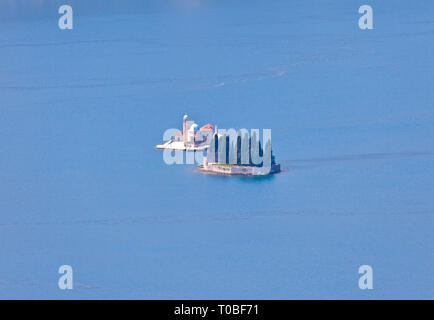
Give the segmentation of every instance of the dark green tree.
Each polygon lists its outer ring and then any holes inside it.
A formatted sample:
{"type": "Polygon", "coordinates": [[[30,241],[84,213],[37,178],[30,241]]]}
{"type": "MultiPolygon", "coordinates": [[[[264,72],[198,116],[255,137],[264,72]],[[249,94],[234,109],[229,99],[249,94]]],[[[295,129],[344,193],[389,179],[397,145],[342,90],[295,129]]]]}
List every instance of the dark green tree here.
{"type": "Polygon", "coordinates": [[[271,169],[272,160],[271,147],[271,142],[269,139],[265,144],[265,148],[263,151],[263,159],[262,157],[263,163],[263,167],[271,169]]]}
{"type": "Polygon", "coordinates": [[[231,141],[230,142],[230,146],[229,159],[229,163],[232,164],[237,164],[237,142],[231,141]]]}
{"type": "Polygon", "coordinates": [[[241,151],[242,140],[241,131],[238,131],[237,135],[236,148],[236,162],[239,166],[241,163],[241,157],[242,149],[241,151]]]}
{"type": "Polygon", "coordinates": [[[257,132],[252,130],[251,145],[251,161],[252,165],[257,165],[257,166],[261,165],[262,161],[261,157],[260,156],[260,146],[259,139],[256,134],[256,133],[257,132]]]}
{"type": "Polygon", "coordinates": [[[218,163],[223,164],[227,163],[226,160],[226,144],[227,146],[226,139],[226,135],[223,135],[218,138],[218,163]]]}
{"type": "Polygon", "coordinates": [[[217,134],[213,134],[211,139],[209,147],[207,150],[207,159],[208,163],[216,163],[218,159],[218,141],[217,134]]]}
{"type": "Polygon", "coordinates": [[[249,165],[250,163],[250,140],[248,134],[246,132],[242,138],[241,149],[241,164],[245,165],[249,165]]]}
{"type": "Polygon", "coordinates": [[[227,135],[225,137],[225,144],[226,148],[225,153],[225,163],[228,164],[230,163],[230,146],[231,148],[230,141],[230,137],[231,136],[227,135]]]}

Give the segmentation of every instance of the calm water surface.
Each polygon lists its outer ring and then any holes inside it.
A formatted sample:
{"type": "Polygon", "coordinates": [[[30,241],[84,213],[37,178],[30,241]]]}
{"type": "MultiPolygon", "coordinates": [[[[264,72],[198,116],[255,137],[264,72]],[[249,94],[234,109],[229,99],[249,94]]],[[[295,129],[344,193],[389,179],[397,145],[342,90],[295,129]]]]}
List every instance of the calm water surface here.
{"type": "Polygon", "coordinates": [[[58,10],[63,1],[0,1],[0,298],[77,298],[214,299],[433,298],[434,268],[434,89],[434,5],[432,1],[370,1],[374,11],[374,30],[361,31],[358,27],[360,1],[167,1],[163,4],[156,1],[69,1],[74,9],[74,30],[62,31],[57,28],[58,10]],[[161,151],[153,149],[167,128],[180,128],[184,112],[201,125],[214,122],[221,128],[272,128],[273,150],[284,172],[267,178],[221,177],[196,173],[191,166],[165,165],[161,151]],[[62,291],[57,286],[59,265],[70,264],[74,271],[74,290],[62,291]],[[358,268],[365,263],[374,269],[374,289],[361,291],[358,286],[358,268]]]}

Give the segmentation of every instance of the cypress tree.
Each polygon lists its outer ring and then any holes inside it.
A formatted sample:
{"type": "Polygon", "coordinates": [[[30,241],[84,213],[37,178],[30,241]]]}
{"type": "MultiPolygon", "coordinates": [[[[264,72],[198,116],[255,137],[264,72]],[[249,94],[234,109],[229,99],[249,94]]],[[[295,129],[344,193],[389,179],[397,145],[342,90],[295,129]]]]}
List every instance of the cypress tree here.
{"type": "Polygon", "coordinates": [[[268,140],[265,145],[265,148],[263,154],[263,164],[262,164],[264,168],[267,168],[271,169],[272,160],[271,149],[271,142],[272,141],[268,140]]]}
{"type": "Polygon", "coordinates": [[[237,164],[237,143],[232,141],[230,143],[229,163],[232,164],[237,164]]]}
{"type": "Polygon", "coordinates": [[[241,163],[241,151],[242,153],[241,147],[241,143],[242,139],[241,135],[241,131],[238,131],[237,137],[236,148],[236,162],[239,166],[241,163]]]}
{"type": "Polygon", "coordinates": [[[226,162],[226,135],[224,135],[218,138],[218,163],[223,164],[227,163],[226,162]]]}
{"type": "Polygon", "coordinates": [[[209,147],[207,151],[207,159],[208,163],[213,163],[217,162],[217,158],[218,142],[217,135],[215,134],[213,134],[211,139],[209,147]]]}
{"type": "Polygon", "coordinates": [[[250,141],[248,135],[248,133],[245,133],[242,139],[241,149],[241,164],[246,165],[250,164],[250,141]]]}
{"type": "Polygon", "coordinates": [[[226,146],[225,155],[225,163],[228,164],[230,163],[230,146],[231,148],[230,143],[230,139],[229,135],[226,135],[225,138],[225,148],[226,146]]]}
{"type": "Polygon", "coordinates": [[[259,140],[258,139],[256,135],[256,131],[253,131],[252,129],[251,146],[251,163],[254,165],[260,165],[262,161],[261,161],[259,148],[260,148],[259,140]]]}

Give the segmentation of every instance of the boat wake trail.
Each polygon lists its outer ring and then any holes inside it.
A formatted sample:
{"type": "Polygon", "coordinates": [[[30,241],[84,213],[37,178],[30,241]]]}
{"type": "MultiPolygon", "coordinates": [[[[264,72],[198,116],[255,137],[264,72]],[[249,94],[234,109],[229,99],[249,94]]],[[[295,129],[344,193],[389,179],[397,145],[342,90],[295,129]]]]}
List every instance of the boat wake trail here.
{"type": "Polygon", "coordinates": [[[381,160],[412,157],[430,156],[434,156],[434,152],[428,151],[411,151],[409,152],[383,153],[376,153],[354,154],[345,155],[328,157],[310,158],[292,159],[281,160],[280,162],[292,168],[299,168],[316,166],[329,163],[340,162],[360,161],[371,160],[381,160]]]}

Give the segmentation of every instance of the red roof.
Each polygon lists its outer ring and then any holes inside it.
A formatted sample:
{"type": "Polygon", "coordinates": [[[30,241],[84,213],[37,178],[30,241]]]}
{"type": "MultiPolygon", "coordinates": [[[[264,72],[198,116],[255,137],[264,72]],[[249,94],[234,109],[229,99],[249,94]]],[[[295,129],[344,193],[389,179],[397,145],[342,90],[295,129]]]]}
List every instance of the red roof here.
{"type": "Polygon", "coordinates": [[[211,124],[207,124],[199,129],[202,131],[206,130],[211,131],[213,130],[213,126],[211,124]]]}

